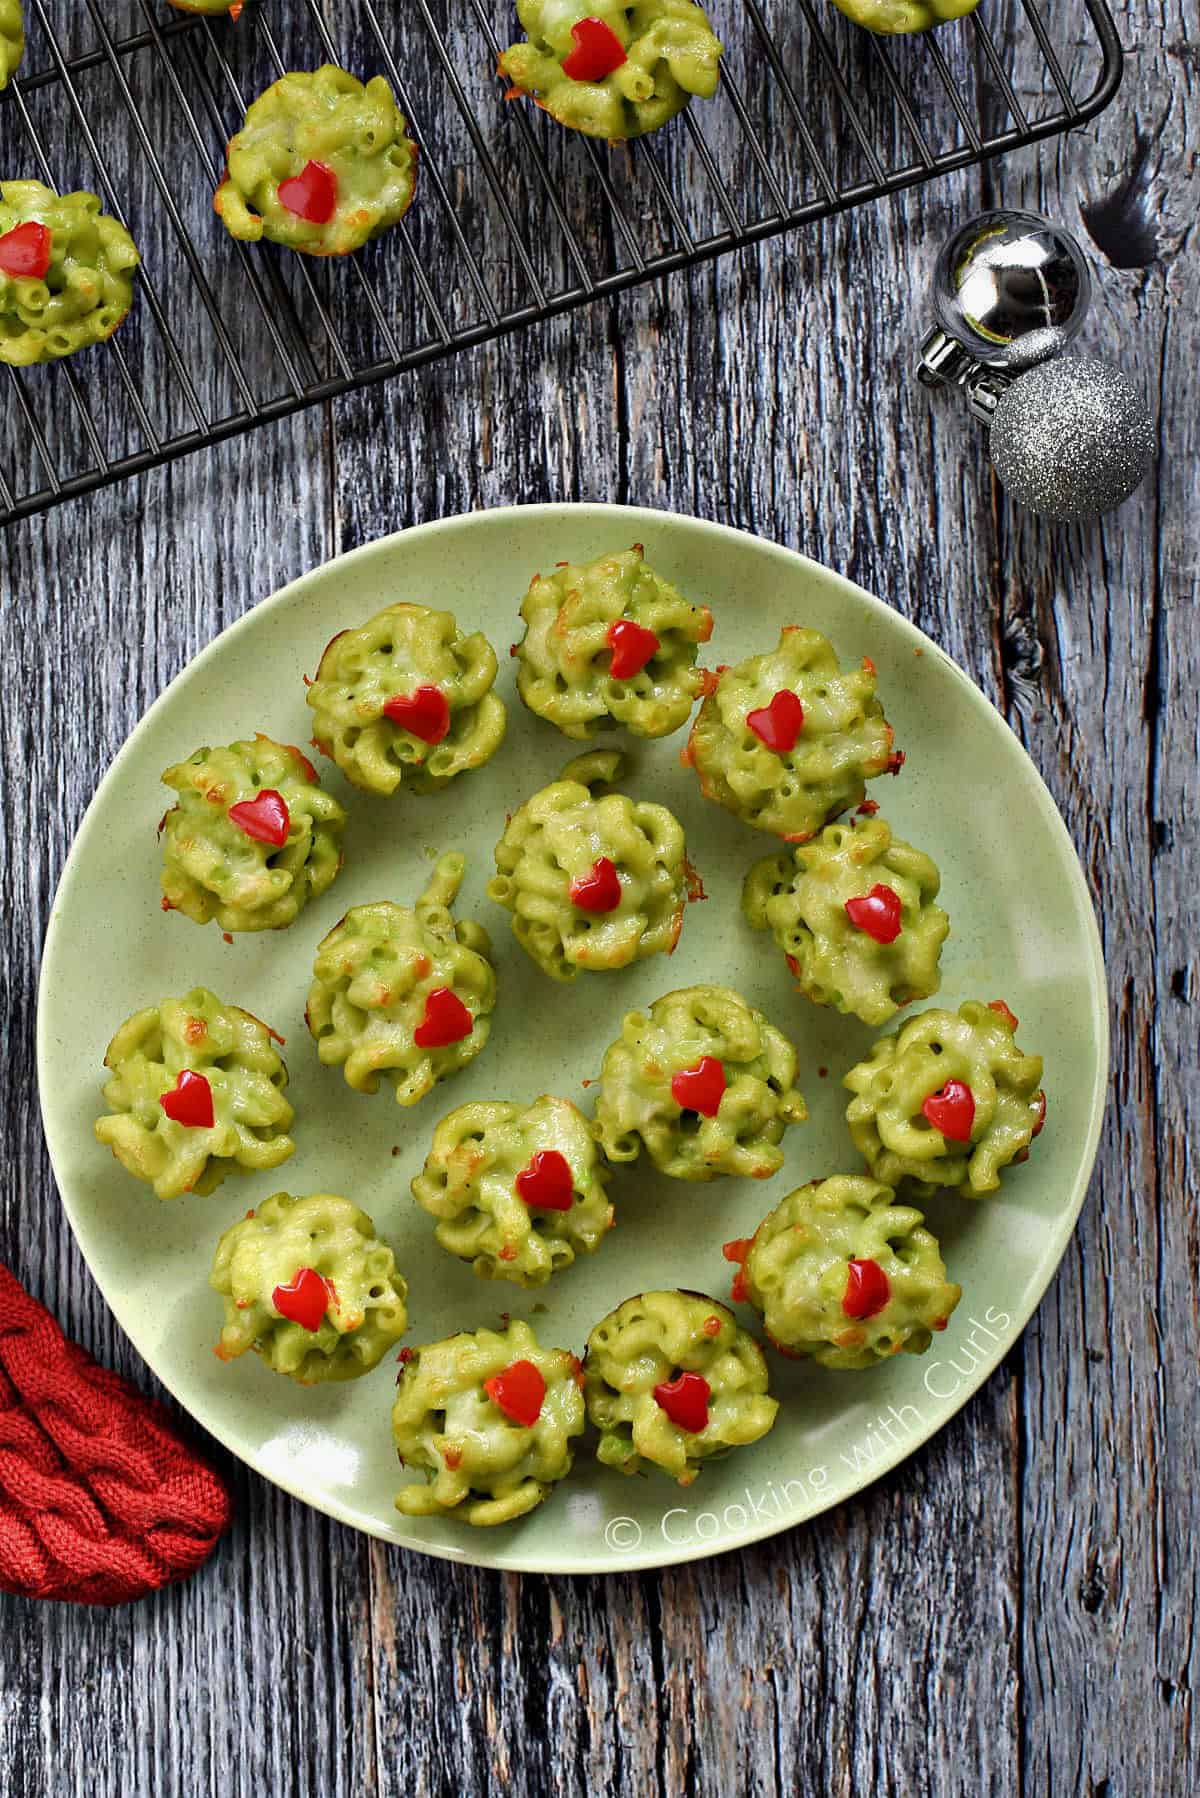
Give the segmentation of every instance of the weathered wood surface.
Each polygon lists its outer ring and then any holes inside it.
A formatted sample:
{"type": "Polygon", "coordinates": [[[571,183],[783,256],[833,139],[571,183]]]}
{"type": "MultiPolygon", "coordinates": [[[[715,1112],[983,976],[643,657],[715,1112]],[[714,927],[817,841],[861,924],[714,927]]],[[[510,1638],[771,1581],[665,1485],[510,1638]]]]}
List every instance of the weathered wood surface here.
{"type": "Polygon", "coordinates": [[[7,1041],[0,1254],[99,1356],[144,1379],[96,1294],[60,1215],[41,1138],[33,1079],[35,966],[52,890],[87,796],[146,703],[220,625],[320,558],[400,525],[472,507],[538,498],[614,498],[697,512],[797,544],[893,600],[968,667],[1028,744],[1067,817],[1101,908],[1113,1003],[1114,1097],[1091,1199],[1053,1288],[1009,1361],[939,1438],[851,1505],[754,1550],[662,1574],[597,1581],[480,1574],[381,1547],[326,1521],[234,1466],[239,1522],[207,1570],[185,1587],[113,1616],[0,1599],[0,1789],[15,1798],[57,1794],[357,1793],[980,1794],[1184,1795],[1200,1786],[1195,1619],[1200,1542],[1196,1176],[1197,346],[1196,143],[1200,27],[1194,2],[1135,0],[1122,19],[1131,59],[1120,101],[1088,133],[852,216],[336,406],[9,531],[3,556],[4,1015],[7,1041]],[[1035,205],[1074,226],[1141,168],[1117,215],[1093,220],[1121,268],[1102,259],[1090,343],[1125,363],[1162,411],[1158,476],[1116,518],[1093,530],[1051,529],[1016,513],[989,482],[974,426],[904,378],[932,255],[952,223],[983,200],[1035,205]]]}

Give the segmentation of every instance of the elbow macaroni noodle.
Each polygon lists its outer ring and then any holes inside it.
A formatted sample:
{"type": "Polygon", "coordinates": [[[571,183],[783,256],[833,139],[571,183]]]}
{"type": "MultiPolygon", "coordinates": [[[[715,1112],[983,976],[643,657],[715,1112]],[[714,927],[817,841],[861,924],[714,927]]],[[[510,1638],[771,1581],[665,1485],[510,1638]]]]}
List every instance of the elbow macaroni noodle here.
{"type": "Polygon", "coordinates": [[[428,1483],[406,1485],[396,1497],[396,1508],[406,1515],[454,1515],[475,1526],[502,1525],[536,1508],[572,1466],[571,1440],[583,1432],[585,1415],[577,1357],[562,1349],[541,1349],[530,1326],[514,1319],[502,1333],[483,1329],[422,1346],[404,1359],[392,1415],[393,1438],[401,1463],[428,1475],[428,1483]],[[517,1359],[534,1363],[546,1385],[540,1414],[530,1428],[514,1422],[484,1390],[484,1382],[500,1375],[517,1359]]]}
{"type": "Polygon", "coordinates": [[[663,806],[612,793],[593,798],[590,787],[618,778],[624,759],[615,753],[595,752],[567,765],[560,779],[533,796],[510,819],[495,852],[497,875],[488,882],[488,895],[512,914],[512,931],[525,950],[544,971],[561,982],[575,979],[580,969],[598,971],[618,969],[656,953],[674,951],[682,925],[687,883],[684,833],[674,815],[663,806]],[[603,914],[581,909],[571,901],[570,885],[589,876],[601,857],[611,862],[620,882],[620,903],[603,914]]]}
{"type": "Polygon", "coordinates": [[[160,1200],[188,1193],[210,1194],[230,1172],[248,1172],[277,1167],[295,1152],[289,1130],[295,1113],[283,1095],[288,1073],[265,1024],[237,1007],[223,1005],[208,989],[196,988],[181,999],[168,999],[133,1015],[119,1028],[106,1051],[105,1064],[112,1076],[104,1086],[104,1098],[113,1111],[97,1120],[93,1131],[130,1173],[151,1184],[160,1200]],[[214,1120],[212,1127],[188,1126],[168,1118],[159,1101],[175,1085],[182,1070],[202,1075],[211,1089],[214,1120]]]}
{"type": "Polygon", "coordinates": [[[345,1082],[357,1091],[375,1094],[381,1074],[394,1085],[398,1104],[414,1105],[438,1082],[464,1067],[486,1045],[496,993],[490,941],[484,928],[468,920],[454,924],[449,909],[461,885],[466,865],[461,854],[447,854],[438,861],[430,883],[413,910],[385,900],[352,908],[318,947],[305,1018],[324,1065],[343,1065],[345,1082]],[[467,1037],[440,1047],[420,1047],[413,1034],[423,1021],[429,994],[448,988],[472,1015],[472,1029],[467,1037]]]}
{"type": "Polygon", "coordinates": [[[605,1189],[611,1174],[598,1154],[588,1121],[571,1101],[546,1095],[526,1107],[499,1101],[469,1103],[453,1111],[438,1124],[423,1171],[412,1180],[413,1197],[437,1221],[436,1239],[446,1250],[470,1264],[480,1278],[508,1280],[525,1287],[539,1286],[582,1253],[593,1253],[611,1226],[614,1214],[605,1189]],[[521,1196],[516,1181],[538,1152],[560,1154],[570,1167],[573,1184],[569,1209],[560,1210],[530,1206],[521,1196]]]}
{"type": "Polygon", "coordinates": [[[945,912],[934,903],[940,884],[938,869],[929,857],[896,837],[881,816],[830,825],[807,844],[763,858],[747,873],[741,905],[751,926],[771,930],[806,998],[878,1026],[911,1001],[929,997],[940,987],[939,957],[950,924],[945,912]],[[881,943],[852,923],[845,902],[869,894],[875,884],[888,886],[900,900],[900,931],[892,943],[881,943]]]}
{"type": "Polygon", "coordinates": [[[851,1136],[875,1178],[895,1187],[904,1182],[925,1196],[942,1187],[954,1187],[965,1197],[978,1198],[999,1189],[1002,1169],[1025,1158],[1044,1116],[1041,1057],[1024,1055],[1014,1042],[1015,1026],[1006,1015],[978,1001],[967,1001],[955,1012],[933,1008],[907,1021],[897,1033],[879,1039],[866,1059],[851,1070],[842,1082],[853,1095],[846,1114],[851,1136]],[[973,1098],[974,1112],[970,1141],[962,1144],[947,1139],[924,1117],[923,1103],[952,1080],[966,1084],[973,1098]]]}
{"type": "Polygon", "coordinates": [[[694,606],[644,562],[640,544],[631,549],[606,555],[586,565],[564,564],[548,576],[535,575],[520,607],[526,631],[518,650],[518,689],[525,706],[571,738],[585,741],[600,728],[618,724],[639,736],[658,739],[683,725],[703,687],[704,673],[695,666],[698,646],[710,638],[713,618],[707,608],[694,606]],[[619,680],[611,675],[610,628],[624,619],[654,633],[660,645],[639,673],[619,680]]]}
{"type": "MultiPolygon", "coordinates": [[[[141,258],[127,230],[118,220],[102,213],[100,200],[92,193],[76,192],[60,196],[39,181],[0,181],[0,237],[27,222],[41,224],[50,234],[49,266],[44,277],[11,276],[0,270],[0,362],[19,367],[58,360],[110,337],[126,316],[132,303],[133,275],[141,258]]],[[[14,47],[0,24],[0,59],[14,47]]]]}
{"type": "Polygon", "coordinates": [[[626,1474],[638,1473],[648,1463],[660,1467],[685,1487],[696,1479],[704,1462],[764,1437],[775,1421],[779,1405],[768,1393],[768,1373],[760,1346],[724,1305],[700,1293],[661,1290],[645,1292],[627,1300],[595,1326],[588,1339],[584,1368],[588,1418],[599,1431],[598,1460],[626,1474]],[[673,1421],[655,1397],[654,1387],[676,1379],[681,1372],[697,1373],[710,1388],[704,1429],[694,1432],[673,1421]]]}
{"type": "Polygon", "coordinates": [[[866,660],[859,668],[841,671],[832,645],[818,631],[795,625],[783,628],[777,648],[719,672],[696,717],[685,754],[698,775],[703,793],[754,827],[797,843],[809,839],[829,820],[863,800],[866,780],[885,772],[892,763],[893,734],[875,694],[876,678],[873,666],[866,660]],[[803,724],[792,749],[776,754],[748,726],[747,713],[767,708],[780,691],[796,694],[803,706],[803,724]]]}
{"type": "Polygon", "coordinates": [[[405,1331],[407,1285],[396,1270],[392,1251],[377,1238],[371,1217],[343,1197],[322,1193],[299,1197],[277,1192],[222,1234],[216,1250],[209,1284],[225,1299],[225,1320],[216,1354],[227,1362],[253,1349],[270,1368],[305,1385],[353,1379],[373,1369],[405,1331]],[[313,1269],[327,1284],[329,1301],[316,1331],[280,1314],[273,1299],[277,1288],[291,1285],[305,1269],[313,1269]]]}
{"type": "Polygon", "coordinates": [[[606,1157],[613,1162],[633,1161],[643,1145],[658,1169],[673,1178],[706,1182],[723,1175],[764,1178],[776,1172],[784,1160],[779,1145],[786,1127],[804,1120],[807,1114],[803,1096],[793,1087],[798,1059],[790,1041],[731,989],[705,985],[681,989],[656,1000],[648,1013],[632,1012],[625,1017],[620,1038],[605,1052],[596,1111],[596,1133],[606,1157]],[[672,1093],[672,1078],[710,1057],[721,1062],[726,1084],[714,1117],[681,1107],[672,1093]]]}
{"type": "Polygon", "coordinates": [[[746,1297],[762,1316],[768,1337],[782,1352],[841,1369],[865,1369],[898,1352],[924,1353],[932,1341],[931,1331],[942,1329],[961,1296],[961,1287],[948,1282],[936,1239],[924,1227],[921,1212],[896,1203],[892,1189],[862,1176],[836,1175],[793,1191],[761,1221],[750,1246],[743,1269],[746,1297]],[[851,1260],[874,1262],[887,1278],[888,1301],[871,1317],[850,1317],[843,1308],[851,1260]]]}
{"type": "Polygon", "coordinates": [[[314,743],[335,761],[350,782],[363,790],[388,796],[401,784],[416,792],[433,792],[461,773],[482,766],[497,750],[506,732],[505,705],[492,690],[497,670],[495,653],[481,632],[464,637],[451,613],[400,602],[384,609],[360,628],[339,633],[326,648],[306,700],[314,715],[314,743]],[[439,743],[431,744],[395,723],[383,710],[390,700],[411,695],[423,685],[436,686],[449,707],[449,731],[439,743]]]}
{"type": "Polygon", "coordinates": [[[315,772],[299,750],[257,733],[252,741],[239,741],[222,748],[200,748],[186,761],[166,770],[161,779],[180,796],[163,821],[163,894],[167,909],[179,911],[200,925],[214,918],[222,930],[232,932],[283,928],[291,924],[310,898],[320,897],[333,882],[341,866],[341,837],[346,815],[338,802],[320,788],[315,772]],[[286,842],[280,848],[250,836],[228,815],[232,806],[254,800],[263,791],[276,791],[286,804],[290,825],[286,842]]]}
{"type": "Polygon", "coordinates": [[[691,0],[517,0],[518,17],[528,39],[502,53],[498,72],[512,81],[515,92],[533,94],[540,106],[561,125],[616,142],[646,134],[666,123],[690,103],[691,96],[710,97],[716,92],[722,48],[703,9],[691,0]],[[600,81],[573,79],[562,66],[576,48],[572,27],[584,18],[599,19],[614,34],[626,54],[624,62],[600,81]]]}
{"type": "Polygon", "coordinates": [[[388,83],[379,75],[364,83],[334,65],[328,63],[315,71],[287,73],[249,105],[242,128],[228,144],[226,172],[214,196],[214,208],[233,237],[248,241],[266,240],[312,256],[341,256],[352,252],[401,221],[413,198],[418,154],[388,83]],[[331,170],[337,181],[336,205],[328,222],[314,222],[285,207],[278,196],[279,183],[299,176],[311,160],[331,170]]]}

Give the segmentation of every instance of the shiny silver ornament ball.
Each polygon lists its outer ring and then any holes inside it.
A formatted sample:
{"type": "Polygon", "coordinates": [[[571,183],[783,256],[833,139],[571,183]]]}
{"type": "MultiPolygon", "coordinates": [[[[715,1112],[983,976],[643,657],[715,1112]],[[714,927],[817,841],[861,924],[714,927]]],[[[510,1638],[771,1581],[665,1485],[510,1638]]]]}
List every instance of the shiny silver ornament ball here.
{"type": "Polygon", "coordinates": [[[1075,240],[1054,222],[1033,212],[994,210],[974,216],[944,246],[933,272],[933,301],[938,325],[985,367],[1015,372],[1064,351],[1081,328],[1089,306],[1091,286],[1087,264],[1075,240]]]}
{"type": "Polygon", "coordinates": [[[989,449],[999,479],[1013,499],[1044,517],[1076,522],[1105,512],[1122,503],[1144,479],[1154,455],[1153,421],[1141,394],[1120,370],[1098,359],[1069,357],[1040,365],[1020,377],[1001,395],[991,422],[989,449]]]}

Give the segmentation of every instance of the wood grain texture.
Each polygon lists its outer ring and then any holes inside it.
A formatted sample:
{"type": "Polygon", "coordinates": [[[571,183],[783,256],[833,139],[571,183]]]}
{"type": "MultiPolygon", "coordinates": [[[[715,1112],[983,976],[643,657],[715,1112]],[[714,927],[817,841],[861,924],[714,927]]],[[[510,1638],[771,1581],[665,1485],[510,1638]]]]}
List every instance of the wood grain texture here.
{"type": "MultiPolygon", "coordinates": [[[[41,1140],[32,1074],[36,959],[56,879],[87,797],[141,710],[204,640],[274,587],[330,554],[402,525],[478,506],[548,498],[614,499],[701,513],[799,546],[888,598],[964,664],[1026,742],[1066,816],[1100,906],[1113,1001],[1114,1096],[1093,1191],[1058,1277],[1021,1343],[963,1414],[897,1472],[833,1514],[749,1551],[652,1576],[541,1580],[454,1568],[354,1536],[229,1464],[239,1521],[210,1566],[187,1586],[112,1616],[0,1599],[0,1787],[8,1795],[307,1793],[786,1795],[1036,1794],[1174,1798],[1200,1785],[1195,1618],[1199,1566],[1196,914],[1197,289],[1195,144],[1200,24],[1194,0],[1135,1],[1122,14],[1131,63],[1120,101],[1088,132],[643,291],[12,529],[1,546],[7,604],[0,611],[5,949],[0,965],[8,1053],[0,1253],[95,1353],[149,1384],[101,1304],[62,1221],[41,1140]],[[1032,204],[1073,226],[1112,195],[1152,228],[1153,262],[1114,269],[1102,259],[1088,345],[1123,362],[1162,413],[1157,476],[1116,518],[1088,530],[1045,527],[1012,509],[990,479],[976,426],[906,378],[932,257],[952,225],[981,202],[1032,204]]],[[[1102,225],[1110,251],[1147,238],[1102,225]]]]}

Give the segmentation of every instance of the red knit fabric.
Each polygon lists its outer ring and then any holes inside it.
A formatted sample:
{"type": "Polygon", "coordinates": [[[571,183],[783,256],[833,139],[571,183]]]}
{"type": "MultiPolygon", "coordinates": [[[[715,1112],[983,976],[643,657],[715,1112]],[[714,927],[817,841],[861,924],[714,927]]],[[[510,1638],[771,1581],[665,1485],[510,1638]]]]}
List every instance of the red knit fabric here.
{"type": "Polygon", "coordinates": [[[164,1409],[65,1338],[59,1326],[0,1263],[0,1590],[30,1597],[114,1606],[141,1597],[196,1570],[208,1557],[231,1517],[230,1497],[220,1477],[184,1444],[164,1409]]]}

